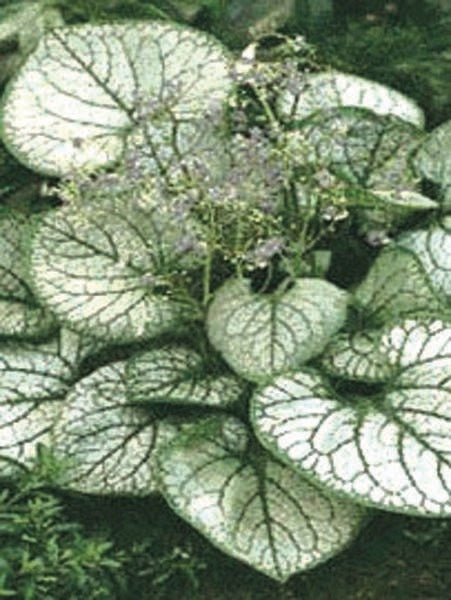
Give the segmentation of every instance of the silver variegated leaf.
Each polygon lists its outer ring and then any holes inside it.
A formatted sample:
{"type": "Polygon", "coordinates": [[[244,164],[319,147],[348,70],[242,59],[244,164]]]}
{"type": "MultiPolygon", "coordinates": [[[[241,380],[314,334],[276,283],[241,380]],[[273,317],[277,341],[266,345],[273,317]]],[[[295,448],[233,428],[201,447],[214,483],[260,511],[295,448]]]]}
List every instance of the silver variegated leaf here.
{"type": "Polygon", "coordinates": [[[187,120],[175,121],[171,119],[157,123],[150,118],[146,121],[135,131],[128,136],[124,153],[125,175],[125,185],[130,184],[130,176],[141,179],[162,175],[165,183],[174,188],[186,186],[187,172],[193,179],[200,178],[203,184],[203,179],[208,172],[208,177],[223,177],[226,163],[225,142],[218,126],[220,122],[220,114],[206,117],[187,120]]]}
{"type": "Polygon", "coordinates": [[[398,247],[404,248],[413,253],[419,260],[427,274],[432,287],[438,295],[451,299],[451,216],[443,218],[442,222],[426,230],[410,230],[398,237],[396,241],[398,247]]]}
{"type": "Polygon", "coordinates": [[[132,357],[127,364],[127,379],[130,397],[133,401],[147,403],[162,403],[187,404],[225,408],[237,402],[243,390],[238,379],[231,375],[225,375],[215,376],[208,373],[200,355],[190,349],[178,346],[155,349],[132,357]]]}
{"type": "Polygon", "coordinates": [[[124,494],[145,495],[155,491],[155,450],[170,439],[179,431],[179,427],[168,419],[159,419],[128,402],[125,375],[125,362],[120,361],[100,368],[78,382],[66,397],[57,423],[53,431],[52,447],[56,457],[60,456],[67,462],[63,486],[80,492],[98,494],[124,494]]]}
{"type": "Polygon", "coordinates": [[[9,477],[15,474],[20,467],[27,466],[37,455],[38,444],[50,447],[52,442],[52,430],[59,417],[63,399],[59,398],[43,402],[33,401],[24,401],[16,403],[4,403],[0,401],[0,477],[9,477]]]}
{"type": "Polygon", "coordinates": [[[162,131],[167,132],[168,127],[194,119],[200,119],[209,111],[215,111],[221,106],[231,86],[228,70],[228,60],[221,44],[203,33],[186,27],[156,21],[98,25],[88,24],[54,29],[43,38],[18,75],[9,85],[3,102],[2,137],[11,152],[27,166],[44,174],[59,176],[79,170],[90,171],[113,163],[120,158],[126,146],[126,138],[148,121],[145,128],[148,146],[159,143],[162,131]]]}
{"type": "Polygon", "coordinates": [[[91,337],[83,333],[79,333],[62,326],[50,339],[38,346],[47,352],[58,355],[70,368],[74,375],[75,380],[78,376],[80,366],[87,358],[92,358],[97,354],[107,349],[111,350],[111,344],[100,339],[91,337]]]}
{"type": "Polygon", "coordinates": [[[420,128],[424,127],[425,119],[424,113],[414,101],[397,91],[382,84],[353,75],[334,71],[310,74],[299,73],[297,82],[291,82],[289,89],[284,90],[279,97],[279,110],[284,117],[294,119],[303,119],[317,111],[342,106],[362,108],[370,110],[380,115],[392,115],[411,123],[420,128]]]}
{"type": "Polygon", "coordinates": [[[432,131],[421,146],[415,158],[415,166],[419,175],[440,185],[443,195],[443,203],[446,209],[451,208],[451,163],[450,159],[451,149],[451,119],[442,124],[432,131]]]}
{"type": "Polygon", "coordinates": [[[417,256],[403,248],[396,245],[390,245],[379,254],[362,283],[357,287],[354,293],[354,300],[369,321],[380,325],[399,316],[405,316],[420,313],[430,314],[431,311],[440,311],[444,306],[444,301],[433,287],[424,267],[417,256]]]}
{"type": "Polygon", "coordinates": [[[321,363],[325,370],[332,375],[350,380],[373,382],[382,382],[391,380],[396,376],[398,382],[416,384],[419,380],[423,385],[428,381],[432,384],[436,383],[435,369],[449,366],[449,352],[451,352],[450,328],[439,319],[420,321],[413,319],[403,319],[399,325],[388,325],[377,330],[370,330],[349,334],[340,334],[330,343],[321,357],[321,363]],[[437,349],[445,354],[441,359],[435,358],[432,363],[429,359],[437,354],[437,349]]]}
{"type": "Polygon", "coordinates": [[[398,374],[394,386],[405,385],[416,387],[449,388],[451,373],[451,323],[439,319],[427,318],[421,320],[407,319],[398,324],[391,327],[387,327],[382,330],[380,345],[376,350],[398,374]]]}
{"type": "Polygon", "coordinates": [[[384,351],[394,373],[381,395],[364,399],[339,397],[320,373],[302,369],[289,375],[276,377],[268,386],[256,392],[252,402],[252,418],[256,432],[263,444],[288,464],[331,490],[367,504],[391,511],[427,516],[451,516],[451,324],[436,320],[407,320],[384,332],[375,351],[382,355],[384,351]]]}
{"type": "Polygon", "coordinates": [[[29,285],[24,281],[25,275],[23,236],[24,229],[26,228],[26,218],[21,214],[2,207],[0,210],[0,295],[4,297],[9,297],[16,300],[24,300],[30,295],[29,285]]]}
{"type": "Polygon", "coordinates": [[[308,569],[340,552],[356,535],[362,522],[363,512],[357,505],[332,498],[263,451],[248,448],[248,432],[245,426],[235,418],[223,416],[206,420],[185,431],[159,453],[161,491],[173,509],[223,551],[271,577],[283,582],[296,572],[308,569]]]}
{"type": "Polygon", "coordinates": [[[300,166],[307,164],[322,166],[350,182],[369,189],[388,190],[395,188],[406,190],[415,190],[417,179],[411,166],[411,157],[421,140],[424,134],[411,124],[391,116],[380,116],[364,109],[350,108],[346,107],[319,111],[300,123],[299,128],[289,133],[287,141],[288,147],[300,166]]]}
{"type": "Polygon", "coordinates": [[[46,337],[56,326],[56,322],[53,316],[41,306],[30,306],[25,303],[16,301],[0,300],[0,336],[7,338],[32,339],[46,337]]]}
{"type": "Polygon", "coordinates": [[[51,397],[60,397],[66,390],[67,383],[72,379],[73,372],[69,364],[55,352],[48,350],[45,344],[43,347],[11,342],[0,345],[0,401],[17,402],[28,400],[40,400],[51,397]]]}
{"type": "Polygon", "coordinates": [[[391,377],[393,373],[393,369],[385,356],[379,353],[380,331],[368,330],[350,334],[340,334],[333,339],[321,356],[321,364],[325,371],[334,376],[351,380],[371,382],[378,382],[383,381],[391,377]]]}
{"type": "Polygon", "coordinates": [[[49,334],[57,325],[52,315],[41,306],[34,297],[31,290],[27,266],[28,249],[26,245],[30,234],[25,216],[5,208],[0,210],[0,337],[12,337],[25,339],[43,337],[49,334]]]}
{"type": "MultiPolygon", "coordinates": [[[[82,206],[77,203],[63,207],[48,214],[37,229],[33,239],[31,267],[35,290],[51,309],[68,327],[111,342],[126,342],[155,336],[178,324],[184,309],[158,289],[158,285],[165,287],[165,276],[174,271],[178,256],[174,241],[178,235],[182,237],[190,226],[189,221],[179,222],[166,213],[162,206],[157,209],[145,211],[135,208],[123,198],[97,198],[82,206]]],[[[189,251],[181,262],[191,260],[189,251]]]]}
{"type": "Polygon", "coordinates": [[[50,431],[58,414],[61,401],[69,387],[72,377],[72,371],[68,364],[54,353],[40,347],[10,342],[0,346],[0,474],[7,475],[11,474],[12,462],[24,463],[35,455],[37,443],[50,444],[50,431]]]}
{"type": "Polygon", "coordinates": [[[250,279],[230,279],[217,292],[208,312],[207,323],[208,336],[213,345],[235,371],[250,380],[259,380],[267,378],[274,374],[292,369],[321,353],[330,338],[338,331],[345,321],[348,298],[347,292],[322,279],[306,278],[295,280],[293,287],[287,290],[283,290],[283,284],[273,294],[258,294],[252,292],[250,279]]]}

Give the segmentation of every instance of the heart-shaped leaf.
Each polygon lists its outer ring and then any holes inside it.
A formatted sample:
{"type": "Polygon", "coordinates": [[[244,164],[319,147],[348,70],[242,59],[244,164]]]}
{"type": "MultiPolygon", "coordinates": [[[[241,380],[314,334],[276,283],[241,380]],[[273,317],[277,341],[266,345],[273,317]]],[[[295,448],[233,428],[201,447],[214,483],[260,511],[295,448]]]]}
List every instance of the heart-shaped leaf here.
{"type": "Polygon", "coordinates": [[[301,167],[306,164],[310,164],[329,169],[335,174],[348,181],[366,188],[379,190],[406,189],[415,189],[417,179],[410,164],[412,156],[424,134],[411,124],[391,116],[382,117],[364,109],[350,108],[337,108],[318,112],[300,123],[298,128],[288,134],[288,146],[301,167]]]}
{"type": "Polygon", "coordinates": [[[161,490],[173,509],[223,551],[275,579],[283,582],[296,572],[310,568],[342,550],[358,532],[364,514],[358,506],[332,498],[260,449],[249,449],[247,428],[235,418],[223,416],[203,421],[177,436],[171,444],[159,453],[161,490]]]}
{"type": "Polygon", "coordinates": [[[41,347],[15,343],[0,345],[0,475],[11,475],[11,461],[22,463],[34,457],[37,443],[50,444],[50,431],[58,414],[62,398],[66,393],[72,377],[72,371],[66,362],[53,352],[49,352],[41,347]]]}
{"type": "Polygon", "coordinates": [[[125,198],[104,198],[92,199],[88,205],[81,206],[77,203],[63,207],[48,214],[39,225],[33,240],[31,267],[35,290],[57,316],[71,328],[114,342],[124,342],[155,336],[179,323],[183,309],[164,292],[166,277],[175,271],[178,264],[192,264],[194,255],[187,252],[181,259],[174,240],[193,230],[189,220],[179,222],[160,206],[146,211],[139,209],[125,198]]]}
{"type": "Polygon", "coordinates": [[[208,312],[207,323],[208,335],[211,342],[233,369],[247,379],[259,381],[274,374],[292,369],[320,353],[334,333],[338,331],[345,321],[348,298],[347,293],[329,282],[320,279],[304,278],[295,281],[293,287],[284,292],[283,286],[271,294],[258,294],[252,292],[250,279],[230,279],[217,292],[208,312]]]}
{"type": "Polygon", "coordinates": [[[0,477],[11,477],[22,467],[27,465],[37,456],[38,443],[51,447],[52,439],[52,430],[59,417],[63,399],[59,398],[50,400],[45,402],[27,401],[16,403],[4,403],[0,401],[0,477]]]}
{"type": "Polygon", "coordinates": [[[419,175],[440,185],[444,196],[444,207],[448,209],[451,205],[451,163],[450,159],[451,149],[451,119],[442,124],[431,132],[421,146],[415,158],[415,166],[419,175]]]}
{"type": "Polygon", "coordinates": [[[10,82],[4,98],[2,122],[2,137],[9,150],[27,166],[44,174],[59,176],[78,170],[90,171],[114,163],[122,156],[128,134],[136,132],[146,120],[145,134],[149,145],[158,144],[162,131],[167,132],[169,126],[176,127],[177,123],[201,118],[209,111],[214,111],[221,106],[231,86],[228,70],[228,60],[221,45],[204,33],[176,25],[156,21],[98,25],[89,24],[54,29],[43,38],[18,75],[10,82]]]}
{"type": "Polygon", "coordinates": [[[414,101],[397,91],[379,83],[353,75],[334,71],[309,74],[299,73],[295,82],[290,82],[290,86],[279,96],[279,110],[283,116],[299,120],[303,119],[317,111],[342,106],[362,108],[370,110],[380,115],[392,115],[411,123],[420,128],[424,127],[425,118],[422,110],[414,101]]]}
{"type": "Polygon", "coordinates": [[[167,403],[222,407],[226,407],[237,402],[242,392],[242,387],[237,379],[230,375],[215,376],[209,373],[200,355],[191,349],[180,347],[168,347],[148,351],[133,357],[127,362],[127,380],[132,401],[148,403],[167,403]]]}
{"type": "Polygon", "coordinates": [[[56,326],[55,319],[43,308],[38,303],[31,292],[26,263],[27,248],[24,243],[28,241],[29,233],[25,216],[5,208],[0,210],[0,337],[30,338],[43,337],[49,334],[56,326]]]}
{"type": "Polygon", "coordinates": [[[306,369],[274,379],[271,384],[255,393],[252,403],[252,419],[261,442],[288,464],[334,491],[345,494],[356,500],[388,510],[421,515],[451,516],[451,324],[436,320],[417,321],[408,320],[384,331],[373,349],[377,356],[385,356],[394,373],[385,390],[385,395],[378,394],[373,398],[341,398],[320,374],[306,369]]]}
{"type": "Polygon", "coordinates": [[[63,486],[85,493],[104,494],[112,493],[116,494],[131,493],[138,495],[145,495],[155,491],[155,465],[154,454],[157,447],[170,439],[179,431],[179,427],[168,419],[159,419],[152,414],[129,404],[127,397],[127,387],[125,379],[125,362],[120,361],[100,368],[78,382],[66,397],[53,433],[52,447],[56,456],[64,458],[67,464],[63,486]]]}

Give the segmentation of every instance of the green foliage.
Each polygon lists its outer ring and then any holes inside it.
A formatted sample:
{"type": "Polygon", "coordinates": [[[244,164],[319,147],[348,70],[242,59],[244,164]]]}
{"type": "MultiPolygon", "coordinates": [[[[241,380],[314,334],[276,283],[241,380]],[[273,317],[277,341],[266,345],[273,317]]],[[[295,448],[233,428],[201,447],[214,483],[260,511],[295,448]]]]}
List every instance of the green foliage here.
{"type": "Polygon", "coordinates": [[[115,509],[108,521],[104,519],[104,507],[98,506],[98,500],[91,498],[89,507],[78,498],[57,494],[56,490],[63,478],[66,464],[55,458],[54,454],[42,445],[38,458],[13,479],[3,480],[0,489],[0,598],[18,598],[26,600],[60,600],[64,598],[77,600],[81,597],[110,600],[141,599],[151,593],[153,598],[162,600],[182,594],[188,597],[196,597],[202,575],[206,568],[206,554],[200,547],[192,548],[192,541],[167,537],[167,529],[175,525],[169,520],[161,519],[156,528],[143,527],[141,522],[136,532],[132,532],[132,519],[123,528],[125,537],[121,538],[117,525],[117,514],[131,510],[143,520],[150,507],[144,505],[131,507],[125,504],[115,509]],[[89,510],[93,511],[90,523],[89,510]]]}
{"type": "Polygon", "coordinates": [[[144,2],[141,0],[111,0],[107,2],[91,2],[88,0],[76,0],[72,1],[64,0],[41,0],[42,5],[60,9],[66,23],[78,23],[87,22],[96,23],[110,21],[111,18],[120,19],[173,19],[175,15],[171,11],[164,8],[165,2],[144,2]]]}
{"type": "Polygon", "coordinates": [[[311,31],[311,39],[319,46],[322,57],[327,63],[338,69],[364,76],[401,90],[423,106],[431,126],[436,125],[450,118],[451,114],[451,101],[448,84],[451,74],[451,63],[449,54],[450,18],[420,2],[410,2],[406,7],[399,7],[399,3],[389,3],[398,6],[398,12],[391,14],[380,5],[374,12],[366,2],[360,6],[360,14],[348,18],[346,22],[329,29],[324,36],[324,29],[311,31]]]}
{"type": "Polygon", "coordinates": [[[22,598],[26,600],[37,600],[43,598],[58,600],[62,598],[75,599],[84,596],[95,599],[108,599],[120,597],[124,582],[119,571],[125,555],[114,550],[110,542],[99,536],[88,536],[79,524],[69,521],[65,516],[62,502],[49,491],[48,482],[57,480],[62,467],[43,450],[40,460],[36,462],[32,469],[0,491],[0,541],[1,545],[0,598],[22,598]]]}

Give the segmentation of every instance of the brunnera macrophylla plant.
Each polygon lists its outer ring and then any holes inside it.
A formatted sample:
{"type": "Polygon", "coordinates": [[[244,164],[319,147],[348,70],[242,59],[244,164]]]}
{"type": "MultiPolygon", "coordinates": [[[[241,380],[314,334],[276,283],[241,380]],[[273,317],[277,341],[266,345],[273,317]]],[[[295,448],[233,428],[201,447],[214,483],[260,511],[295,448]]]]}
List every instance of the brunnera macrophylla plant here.
{"type": "MultiPolygon", "coordinates": [[[[225,552],[280,582],[333,556],[352,542],[374,507],[417,516],[451,516],[451,218],[449,211],[449,123],[426,135],[422,110],[399,92],[348,74],[319,70],[304,39],[287,40],[282,61],[259,62],[254,44],[240,58],[234,58],[214,38],[192,29],[157,21],[55,28],[48,32],[7,86],[1,105],[1,135],[8,153],[44,177],[58,178],[53,203],[31,214],[3,206],[0,216],[0,451],[3,476],[12,476],[45,444],[67,464],[60,485],[87,494],[162,494],[174,511],[225,552]],[[334,238],[345,233],[363,244],[381,246],[365,276],[346,289],[334,276],[334,238]],[[435,199],[422,194],[421,180],[430,180],[438,187],[435,199]]],[[[349,254],[350,266],[360,258],[349,254]]]]}

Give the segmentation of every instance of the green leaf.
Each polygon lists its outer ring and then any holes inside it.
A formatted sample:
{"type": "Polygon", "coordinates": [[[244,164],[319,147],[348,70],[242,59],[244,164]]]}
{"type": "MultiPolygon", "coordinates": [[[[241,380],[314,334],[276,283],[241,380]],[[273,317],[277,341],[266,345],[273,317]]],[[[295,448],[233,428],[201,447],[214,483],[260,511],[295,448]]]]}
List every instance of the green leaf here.
{"type": "Polygon", "coordinates": [[[388,190],[395,188],[402,190],[415,189],[417,182],[411,166],[411,158],[423,136],[422,132],[411,124],[391,116],[380,116],[364,109],[350,108],[346,107],[319,111],[298,124],[299,128],[288,134],[288,145],[300,166],[310,164],[329,169],[335,174],[350,182],[369,189],[388,190]]]}
{"type": "Polygon", "coordinates": [[[43,337],[49,334],[56,326],[55,319],[42,307],[38,303],[31,292],[29,277],[27,270],[26,249],[24,242],[30,234],[25,217],[11,210],[0,208],[0,337],[31,338],[43,337]]]}
{"type": "Polygon", "coordinates": [[[125,362],[120,361],[100,368],[78,382],[67,395],[53,433],[52,447],[57,457],[61,456],[68,462],[63,483],[65,487],[81,492],[96,494],[128,494],[145,495],[155,491],[155,464],[154,453],[158,446],[169,441],[181,428],[168,419],[159,419],[151,413],[130,404],[127,398],[127,386],[125,378],[125,362]]]}
{"type": "Polygon", "coordinates": [[[363,398],[340,397],[320,374],[306,369],[276,378],[266,387],[256,392],[252,402],[252,418],[257,434],[264,445],[292,467],[324,485],[328,489],[364,503],[388,510],[426,516],[451,516],[451,323],[430,319],[421,321],[407,320],[383,331],[374,347],[375,355],[386,358],[386,365],[392,369],[393,376],[385,387],[385,393],[363,398]]]}
{"type": "Polygon", "coordinates": [[[439,297],[433,288],[425,270],[419,259],[412,253],[403,248],[396,245],[390,245],[381,252],[372,265],[366,277],[354,292],[354,300],[356,304],[363,313],[365,319],[372,325],[381,325],[400,316],[405,316],[442,310],[444,306],[443,299],[439,297]]]}
{"type": "Polygon", "coordinates": [[[180,259],[174,240],[193,230],[189,219],[179,223],[161,205],[144,211],[126,198],[103,198],[91,199],[87,205],[69,205],[49,213],[39,225],[32,241],[31,271],[36,292],[68,327],[111,342],[127,342],[156,336],[179,324],[184,308],[168,297],[166,278],[177,271],[178,265],[187,266],[194,262],[190,252],[180,259]]]}
{"type": "Polygon", "coordinates": [[[415,191],[409,190],[403,190],[399,191],[391,190],[386,190],[380,191],[376,190],[372,190],[372,194],[376,196],[384,204],[395,209],[416,211],[425,210],[430,210],[438,208],[438,203],[426,196],[415,191]]]}
{"type": "Polygon", "coordinates": [[[127,379],[130,397],[133,401],[147,403],[163,403],[211,406],[225,408],[237,402],[243,391],[238,379],[230,375],[217,376],[210,374],[200,355],[191,349],[180,347],[167,347],[149,351],[132,357],[127,364],[127,379]]]}
{"type": "Polygon", "coordinates": [[[393,319],[398,315],[438,312],[446,311],[451,294],[451,221],[449,217],[445,217],[442,222],[425,230],[411,230],[402,234],[388,247],[382,251],[373,264],[364,280],[355,291],[354,297],[357,304],[364,308],[364,313],[367,318],[381,322],[393,319]]]}
{"type": "Polygon", "coordinates": [[[334,333],[338,331],[345,321],[348,298],[347,293],[329,282],[319,279],[306,278],[295,280],[293,287],[287,290],[283,290],[283,284],[273,294],[258,294],[252,292],[250,279],[230,279],[217,291],[208,311],[207,322],[207,330],[210,341],[234,370],[245,378],[257,381],[269,377],[273,374],[289,370],[309,360],[320,353],[334,333]]]}
{"type": "Polygon", "coordinates": [[[12,466],[8,461],[26,462],[35,455],[37,443],[50,444],[50,431],[58,414],[61,403],[72,378],[72,370],[62,358],[42,347],[10,342],[0,346],[0,475],[10,475],[12,466]]]}
{"type": "Polygon", "coordinates": [[[234,417],[212,417],[179,434],[170,445],[159,453],[161,485],[162,492],[173,509],[223,551],[275,579],[284,582],[294,573],[310,568],[341,551],[358,532],[364,514],[357,505],[333,499],[261,450],[252,450],[249,445],[249,435],[245,426],[234,417]]]}
{"type": "Polygon", "coordinates": [[[427,273],[431,285],[435,292],[441,296],[451,299],[451,216],[443,218],[442,222],[426,230],[411,230],[404,233],[396,240],[397,246],[412,252],[418,259],[427,273]]]}
{"type": "Polygon", "coordinates": [[[359,233],[366,233],[371,235],[371,231],[386,231],[391,230],[400,225],[410,216],[413,211],[425,211],[438,209],[440,204],[424,195],[412,190],[398,190],[371,190],[371,196],[374,208],[361,210],[358,214],[359,228],[359,233]]]}
{"type": "Polygon", "coordinates": [[[298,120],[303,119],[317,111],[342,106],[362,108],[373,111],[379,115],[392,115],[410,123],[420,128],[424,128],[425,118],[424,113],[414,101],[397,91],[379,83],[353,75],[334,71],[310,74],[299,73],[297,81],[291,82],[290,89],[286,89],[279,97],[279,110],[283,116],[298,120]]]}
{"type": "Polygon", "coordinates": [[[442,124],[431,132],[422,144],[415,158],[415,167],[419,175],[440,185],[444,196],[444,207],[448,209],[451,205],[451,162],[449,158],[451,153],[451,119],[442,124]]]}
{"type": "Polygon", "coordinates": [[[162,135],[166,146],[168,129],[191,120],[202,121],[208,111],[213,112],[220,108],[231,86],[228,70],[228,60],[220,43],[203,33],[186,27],[154,21],[98,25],[89,24],[55,29],[44,37],[17,76],[10,83],[5,94],[2,119],[3,139],[9,150],[30,168],[47,175],[60,176],[79,170],[90,171],[115,163],[125,150],[127,136],[140,130],[145,121],[144,134],[149,145],[158,145],[162,135]]]}

